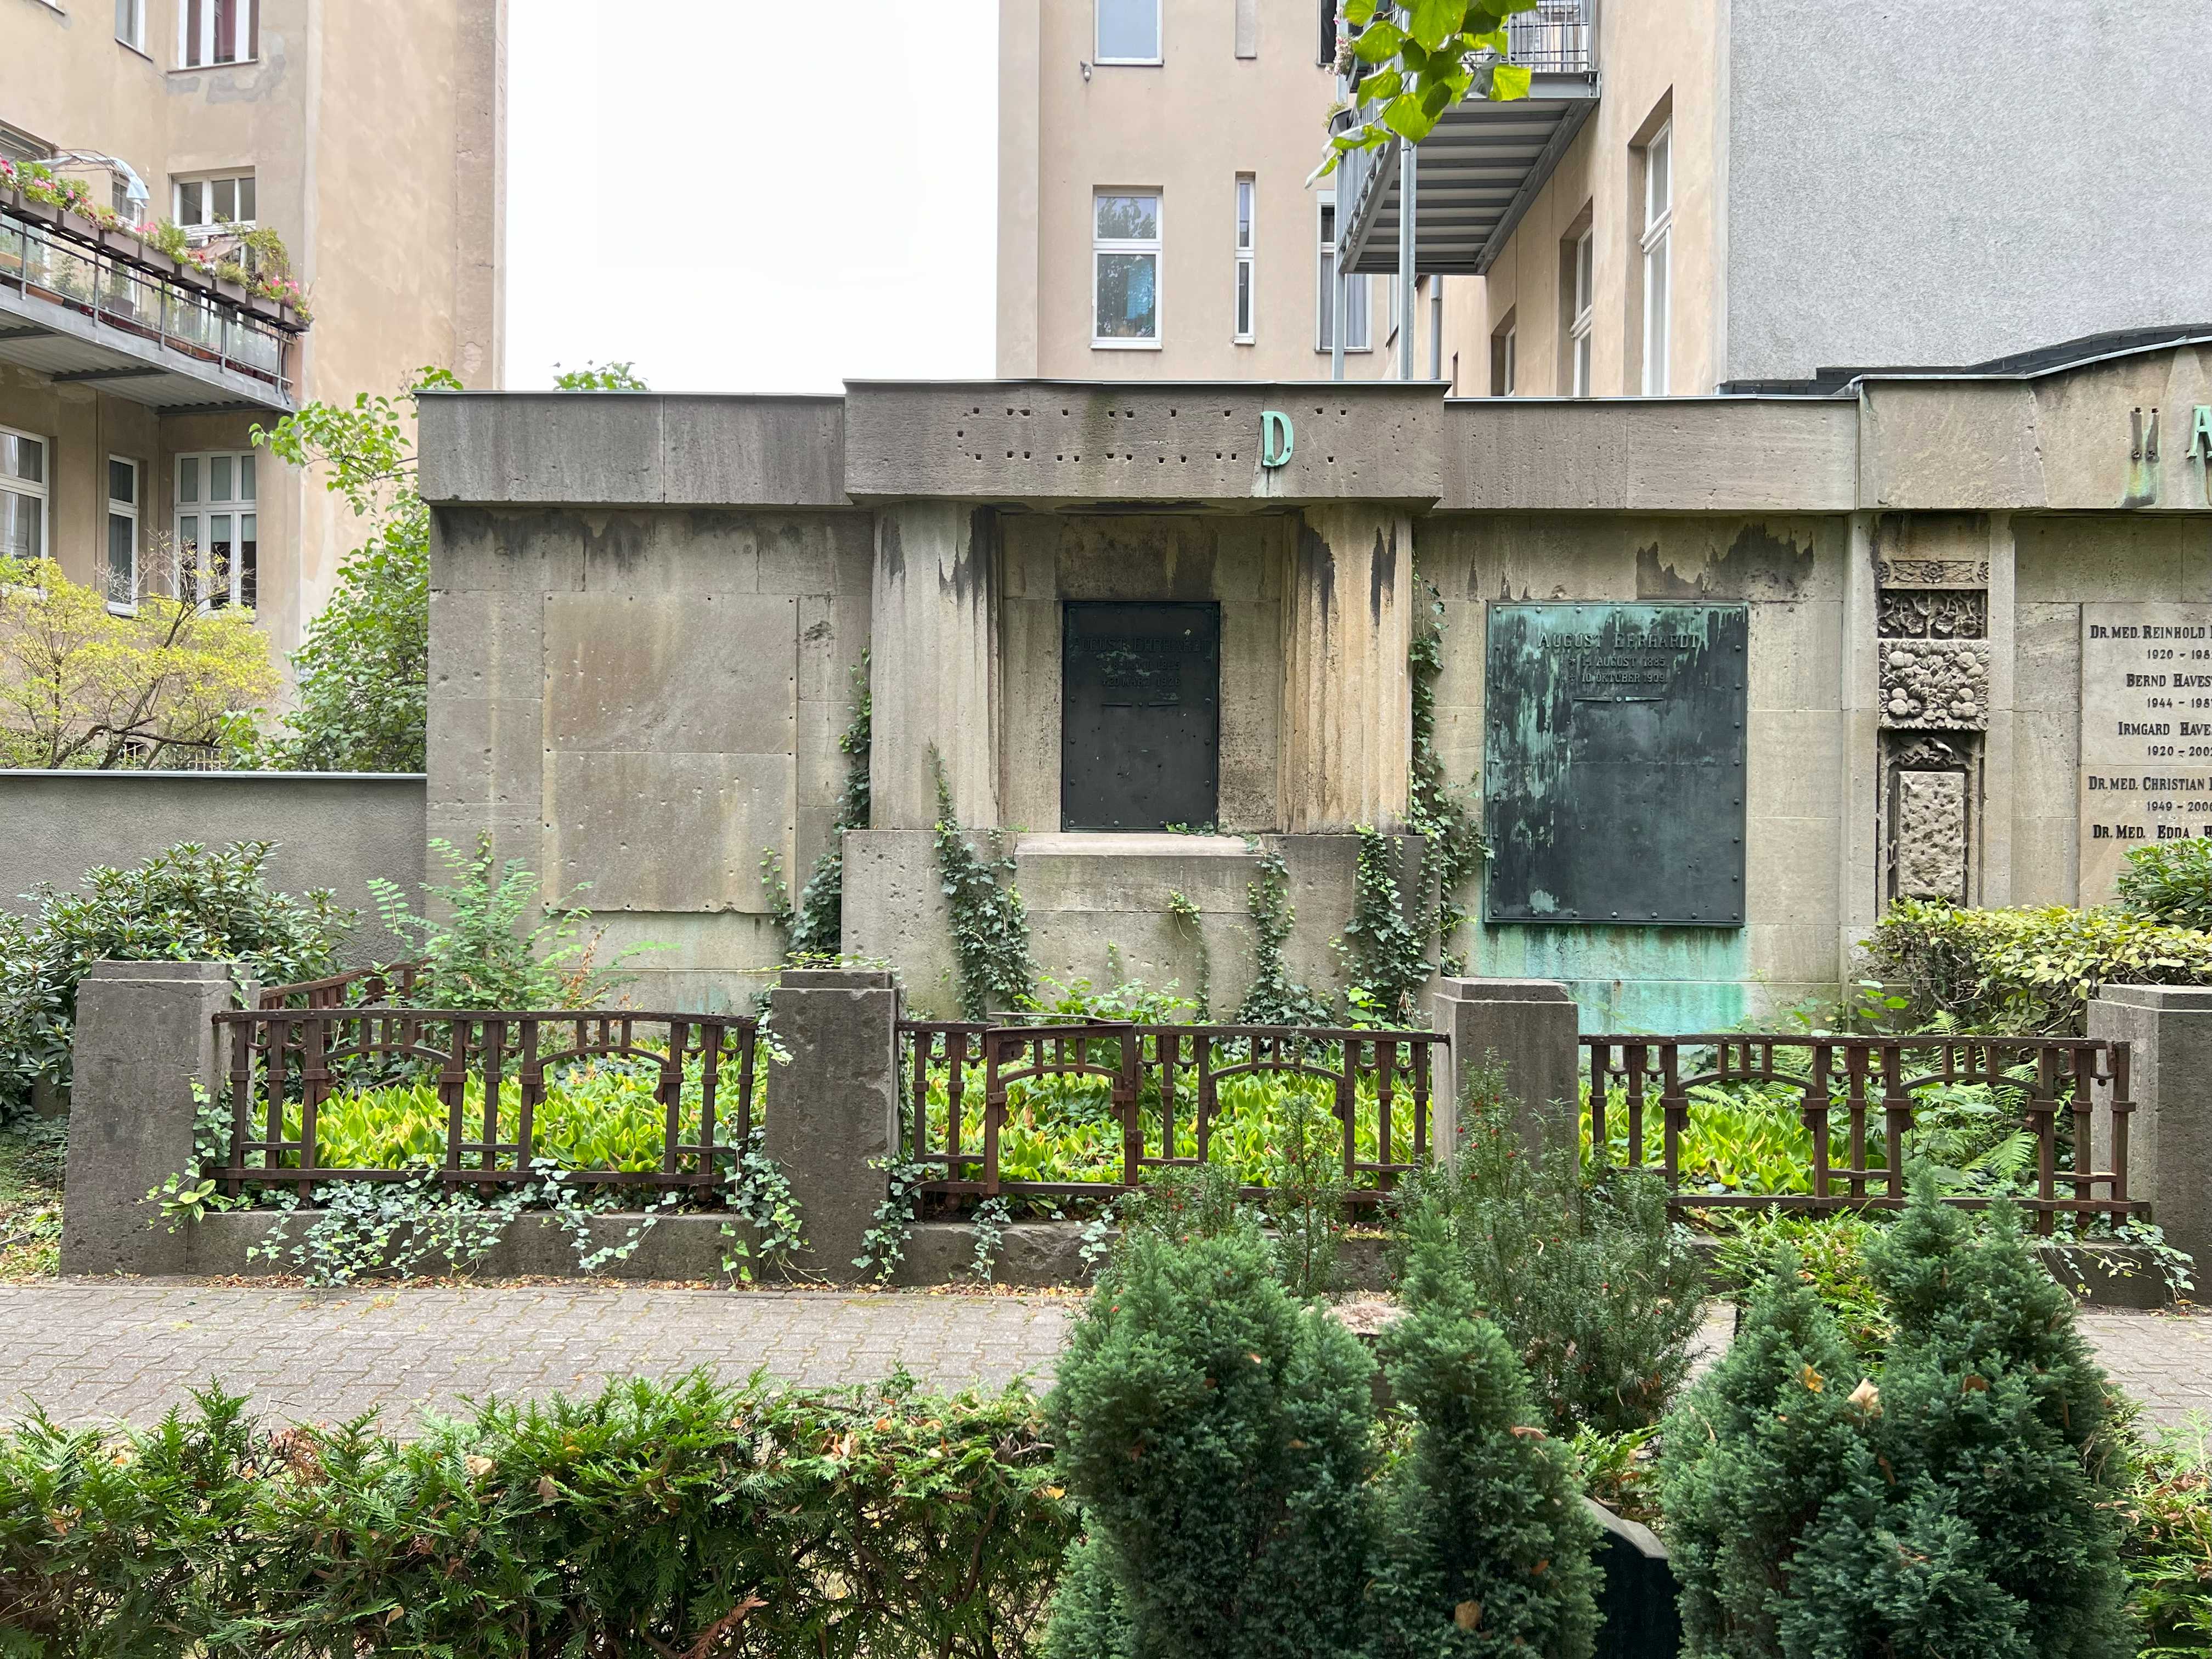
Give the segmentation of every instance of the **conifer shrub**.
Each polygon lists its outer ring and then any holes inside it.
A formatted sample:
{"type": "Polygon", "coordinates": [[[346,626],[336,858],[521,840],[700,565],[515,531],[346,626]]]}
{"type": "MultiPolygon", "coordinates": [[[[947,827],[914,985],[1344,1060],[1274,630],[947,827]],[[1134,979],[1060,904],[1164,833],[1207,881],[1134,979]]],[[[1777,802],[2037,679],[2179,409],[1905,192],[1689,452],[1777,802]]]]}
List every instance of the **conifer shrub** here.
{"type": "Polygon", "coordinates": [[[1455,1248],[1480,1306],[1498,1325],[1526,1368],[1542,1419],[1557,1434],[1571,1435],[1578,1426],[1615,1433],[1656,1423],[1689,1370],[1689,1344],[1703,1318],[1704,1272],[1686,1233],[1669,1220],[1663,1182],[1641,1171],[1608,1170],[1586,1181],[1579,1170],[1576,1146],[1563,1138],[1532,1154],[1514,1122],[1515,1109],[1493,1071],[1474,1076],[1462,1107],[1462,1137],[1456,1164],[1431,1166],[1407,1179],[1401,1203],[1401,1255],[1407,1238],[1434,1224],[1455,1248]]]}
{"type": "Polygon", "coordinates": [[[1380,1346],[1395,1400],[1413,1421],[1410,1445],[1386,1468],[1376,1485],[1371,1659],[1429,1659],[1430,1656],[1514,1653],[1541,1659],[1583,1659],[1592,1651],[1597,1572],[1591,1558],[1598,1531],[1583,1508],[1562,1445],[1535,1426],[1524,1374],[1499,1328],[1480,1315],[1474,1288],[1438,1218],[1424,1218],[1403,1283],[1407,1314],[1384,1333],[1380,1346]]]}
{"type": "Polygon", "coordinates": [[[1998,1206],[1979,1234],[1960,1212],[1941,1206],[1932,1176],[1922,1175],[1905,1216],[1867,1247],[1870,1270],[1894,1328],[1879,1375],[1862,1377],[1838,1328],[1787,1249],[1768,1257],[1732,1350],[1688,1395],[1667,1427],[1661,1484],[1689,1656],[1754,1659],[1838,1655],[1986,1655],[2033,1659],[2117,1659],[2130,1650],[2113,1493],[2106,1485],[2104,1381],[2073,1324],[2070,1298],[2035,1262],[2009,1206],[1998,1206]]]}
{"type": "Polygon", "coordinates": [[[1089,1535],[1056,1599],[1047,1650],[1057,1659],[1101,1659],[1122,1653],[1152,1659],[1297,1659],[1357,1651],[1362,1632],[1373,1363],[1346,1328],[1316,1304],[1298,1302],[1277,1282],[1266,1243],[1248,1226],[1179,1243],[1148,1231],[1127,1239],[1073,1331],[1046,1408],[1064,1480],[1083,1506],[1089,1535]]]}

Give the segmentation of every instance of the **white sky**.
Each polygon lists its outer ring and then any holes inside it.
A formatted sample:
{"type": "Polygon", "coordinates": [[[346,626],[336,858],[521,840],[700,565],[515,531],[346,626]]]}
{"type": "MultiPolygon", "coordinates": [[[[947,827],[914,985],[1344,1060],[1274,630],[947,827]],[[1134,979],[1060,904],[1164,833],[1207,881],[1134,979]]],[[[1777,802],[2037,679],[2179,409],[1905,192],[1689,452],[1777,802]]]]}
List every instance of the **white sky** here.
{"type": "Polygon", "coordinates": [[[555,366],[627,358],[655,391],[834,392],[845,378],[988,376],[994,367],[996,0],[847,0],[816,6],[756,0],[515,0],[510,9],[507,383],[514,388],[549,386],[555,366]],[[834,20],[855,42],[835,64],[808,35],[834,20]]]}

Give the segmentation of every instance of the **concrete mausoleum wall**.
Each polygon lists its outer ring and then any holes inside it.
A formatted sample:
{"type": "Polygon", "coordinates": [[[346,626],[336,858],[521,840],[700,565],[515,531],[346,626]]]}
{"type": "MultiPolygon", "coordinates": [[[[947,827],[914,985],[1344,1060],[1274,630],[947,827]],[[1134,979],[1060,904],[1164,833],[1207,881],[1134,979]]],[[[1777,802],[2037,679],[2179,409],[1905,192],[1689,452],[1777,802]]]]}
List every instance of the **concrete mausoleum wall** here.
{"type": "Polygon", "coordinates": [[[851,383],[843,399],[434,393],[423,400],[422,490],[434,514],[428,828],[458,840],[483,826],[609,920],[610,944],[673,946],[641,962],[649,999],[717,1006],[744,998],[780,951],[757,867],[773,850],[795,889],[829,835],[854,666],[869,653],[872,818],[845,838],[845,951],[898,969],[915,1012],[946,1015],[957,1004],[950,921],[933,854],[935,753],[969,833],[1001,830],[1047,975],[1198,984],[1202,940],[1215,1012],[1232,1009],[1253,968],[1248,894],[1264,848],[1285,858],[1297,916],[1289,964],[1317,988],[1340,992],[1358,825],[1402,832],[1410,805],[1410,647],[1436,589],[1443,627],[1436,744],[1449,782],[1478,788],[1485,759],[1486,633],[1493,604],[1741,604],[1747,609],[1743,925],[1712,927],[1479,923],[1464,943],[1475,975],[1569,983],[1585,1024],[1680,1031],[1768,1018],[1858,977],[1857,946],[1897,896],[1998,904],[2103,897],[2082,885],[2083,605],[2212,603],[2212,462],[2191,423],[2212,402],[2212,336],[2110,340],[2021,372],[1898,372],[1814,395],[1600,399],[1448,399],[1419,384],[1097,386],[1064,382],[851,383]],[[1223,607],[1218,835],[1060,831],[1063,606],[1083,599],[1211,601],[1223,607]],[[1263,411],[1296,427],[1286,465],[1261,465],[1263,411]],[[2150,410],[2166,411],[2163,448],[2142,441],[2150,410]]]}
{"type": "Polygon", "coordinates": [[[94,866],[132,866],[182,842],[216,848],[241,840],[276,842],[265,873],[271,885],[288,894],[328,887],[342,904],[361,911],[362,921],[345,950],[349,961],[392,961],[404,953],[404,945],[377,926],[368,880],[387,878],[419,902],[426,830],[424,778],[416,775],[0,770],[0,866],[5,869],[0,906],[26,915],[34,908],[21,896],[42,882],[68,891],[94,866]]]}

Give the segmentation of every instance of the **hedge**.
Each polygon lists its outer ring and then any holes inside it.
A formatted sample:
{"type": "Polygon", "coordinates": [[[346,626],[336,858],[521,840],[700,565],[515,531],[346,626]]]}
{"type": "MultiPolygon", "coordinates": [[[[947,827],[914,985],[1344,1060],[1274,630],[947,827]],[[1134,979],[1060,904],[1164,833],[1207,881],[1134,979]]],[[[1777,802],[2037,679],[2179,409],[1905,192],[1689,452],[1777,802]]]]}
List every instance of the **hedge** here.
{"type": "Polygon", "coordinates": [[[2105,984],[2133,982],[2176,986],[2212,986],[2212,932],[2173,926],[2118,908],[2075,909],[2062,906],[1988,909],[1964,908],[1937,902],[1901,899],[1893,902],[1865,945],[1874,973],[1910,997],[1916,1016],[1949,1015],[1961,1030],[2042,1035],[2078,1035],[2083,1030],[2087,1001],[2105,984]]]}
{"type": "Polygon", "coordinates": [[[921,1395],[902,1381],[836,1394],[783,1389],[759,1377],[734,1389],[696,1375],[667,1385],[632,1381],[589,1400],[487,1405],[401,1443],[363,1420],[336,1428],[266,1429],[246,1417],[242,1400],[212,1390],[151,1431],[64,1429],[36,1414],[0,1442],[0,1652],[104,1659],[160,1656],[563,1655],[954,1656],[1000,1659],[1029,1649],[1073,1525],[1030,1395],[921,1395]]]}

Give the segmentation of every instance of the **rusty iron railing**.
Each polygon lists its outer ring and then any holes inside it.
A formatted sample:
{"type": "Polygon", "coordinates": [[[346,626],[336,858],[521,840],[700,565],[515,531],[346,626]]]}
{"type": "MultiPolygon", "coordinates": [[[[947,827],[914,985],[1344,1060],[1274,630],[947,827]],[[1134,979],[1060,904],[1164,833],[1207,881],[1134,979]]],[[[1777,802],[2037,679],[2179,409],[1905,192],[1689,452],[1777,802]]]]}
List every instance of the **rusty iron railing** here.
{"type": "Polygon", "coordinates": [[[903,1158],[943,1171],[921,1183],[921,1193],[947,1198],[1017,1194],[1055,1198],[1110,1195],[1144,1185],[1148,1170],[1203,1164],[1210,1158],[1222,1085],[1246,1077],[1297,1079],[1316,1084],[1339,1123],[1340,1168],[1351,1204],[1373,1206],[1431,1152],[1432,1098],[1444,1036],[1437,1032],[1285,1027],[1152,1025],[1092,1019],[1070,1023],[1012,1025],[964,1022],[902,1021],[898,1027],[903,1096],[900,1139],[903,1158]],[[1000,1139],[1018,1091],[1079,1079],[1105,1085],[1121,1134],[1118,1172],[1111,1180],[1038,1181],[1006,1178],[1001,1169],[1000,1139]],[[974,1093],[967,1074],[970,1066],[981,1067],[981,1141],[969,1140],[963,1119],[974,1093]],[[1180,1131],[1188,1128],[1195,1156],[1175,1152],[1180,1131]],[[1372,1154],[1362,1155],[1361,1139],[1371,1129],[1372,1154]],[[931,1101],[933,1083],[943,1085],[943,1103],[931,1101]]]}
{"type": "Polygon", "coordinates": [[[353,969],[318,980],[259,988],[256,1006],[262,1010],[299,1008],[319,1009],[396,1000],[405,1003],[414,994],[422,963],[417,959],[386,967],[353,969]]]}
{"type": "MultiPolygon", "coordinates": [[[[2035,1138],[2035,1195],[2020,1200],[2047,1236],[2059,1215],[2122,1218],[2148,1210],[2129,1195],[2130,1051],[2125,1042],[1978,1036],[1881,1037],[1710,1035],[1668,1037],[1599,1035],[1580,1039],[1589,1054],[1590,1144],[1595,1156],[1609,1159],[1615,1095],[1626,1113],[1626,1165],[1658,1172],[1681,1209],[1749,1206],[1814,1211],[1901,1207],[1905,1197],[1904,1156],[1921,1096],[1933,1090],[1979,1085],[2018,1109],[2018,1122],[2035,1138]],[[1781,1194],[1684,1191],[1680,1182],[1680,1141],[1698,1105],[1694,1091],[1745,1085],[1778,1085],[1796,1091],[1811,1145],[1808,1192],[1781,1194]],[[1645,1162],[1650,1116],[1656,1112],[1659,1162],[1645,1162]],[[1883,1162],[1869,1164],[1869,1130],[1881,1133],[1883,1162]],[[1839,1127],[1844,1141],[1840,1164],[1832,1143],[1839,1127]]],[[[1988,1199],[1960,1194],[1948,1201],[1978,1208],[1988,1199]]]]}
{"type": "Polygon", "coordinates": [[[340,1168],[318,1162],[318,1115],[333,1098],[404,1078],[432,1081],[447,1116],[437,1178],[453,1187],[494,1187],[535,1182],[533,1120],[566,1068],[615,1060],[649,1069],[664,1121],[658,1170],[568,1169],[562,1178],[578,1185],[630,1185],[677,1191],[719,1184],[750,1137],[758,1032],[755,1020],[734,1016],[630,1011],[510,1011],[436,1010],[372,1004],[268,1007],[215,1015],[219,1057],[227,1066],[228,1148],[219,1164],[203,1170],[232,1195],[249,1188],[289,1187],[301,1194],[321,1182],[419,1180],[421,1168],[340,1168]],[[471,1081],[482,1083],[481,1106],[468,1109],[465,1098],[471,1081]],[[686,1100],[686,1063],[696,1063],[699,1080],[686,1100]],[[725,1066],[736,1065],[733,1112],[725,1066]]]}

